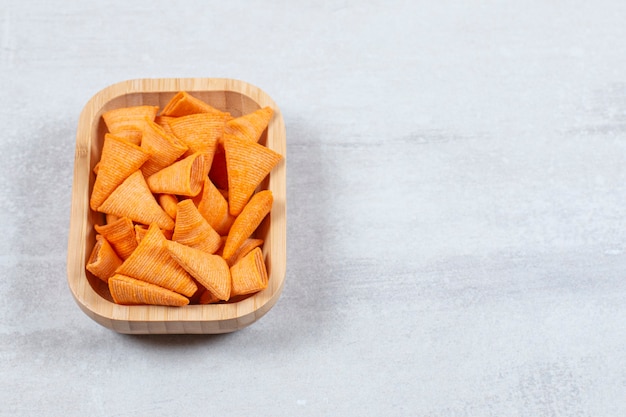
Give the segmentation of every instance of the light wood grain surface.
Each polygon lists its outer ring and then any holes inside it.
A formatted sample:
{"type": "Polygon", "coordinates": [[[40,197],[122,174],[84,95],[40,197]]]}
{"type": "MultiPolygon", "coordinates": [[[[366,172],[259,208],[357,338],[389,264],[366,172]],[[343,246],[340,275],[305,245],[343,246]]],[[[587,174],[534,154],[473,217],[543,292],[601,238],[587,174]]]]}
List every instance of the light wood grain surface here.
{"type": "Polygon", "coordinates": [[[401,1],[247,2],[80,2],[7,0],[0,5],[0,263],[0,415],[129,416],[143,415],[378,416],[626,416],[626,76],[626,3],[615,1],[577,2],[401,1]],[[75,139],[81,108],[101,88],[130,78],[235,78],[261,87],[280,107],[287,131],[287,263],[285,285],[278,303],[259,321],[229,335],[124,336],[96,324],[77,307],[67,283],[66,266],[75,139]]]}

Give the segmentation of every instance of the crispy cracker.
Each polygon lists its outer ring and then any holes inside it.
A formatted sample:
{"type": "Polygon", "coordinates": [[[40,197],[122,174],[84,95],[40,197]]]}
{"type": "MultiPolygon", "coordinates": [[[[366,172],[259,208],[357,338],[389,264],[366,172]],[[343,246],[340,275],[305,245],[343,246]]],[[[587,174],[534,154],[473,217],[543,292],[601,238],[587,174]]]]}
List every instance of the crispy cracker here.
{"type": "Polygon", "coordinates": [[[150,154],[140,147],[125,140],[110,134],[105,135],[101,158],[98,164],[97,175],[95,180],[90,198],[90,207],[95,211],[119,185],[134,172],[141,168],[144,163],[149,159],[150,154]]]}
{"type": "Polygon", "coordinates": [[[230,120],[226,123],[225,132],[231,135],[254,142],[258,142],[262,134],[266,129],[273,114],[273,109],[270,107],[263,107],[253,112],[230,120]]]}
{"type": "Polygon", "coordinates": [[[173,135],[169,134],[160,126],[153,122],[148,122],[144,128],[142,137],[141,148],[146,150],[151,155],[141,168],[146,178],[173,163],[187,151],[188,147],[173,135]]]}
{"type": "Polygon", "coordinates": [[[237,217],[231,227],[225,243],[222,256],[226,259],[231,259],[239,247],[243,244],[246,239],[250,237],[265,217],[270,212],[273,202],[273,196],[271,190],[264,190],[255,194],[237,217]]]}
{"type": "Polygon", "coordinates": [[[201,250],[173,241],[167,241],[165,244],[171,256],[192,276],[203,286],[221,300],[229,300],[231,288],[230,270],[225,260],[221,257],[217,255],[209,254],[201,250]]]}
{"type": "Polygon", "coordinates": [[[230,114],[219,110],[205,102],[197,98],[185,91],[180,91],[172,97],[172,99],[166,104],[161,113],[162,116],[178,117],[200,113],[208,113],[221,114],[230,116],[230,114]]]}
{"type": "Polygon", "coordinates": [[[137,246],[137,242],[135,236],[133,221],[127,217],[120,217],[117,219],[104,225],[95,225],[94,227],[97,233],[101,234],[111,245],[120,258],[123,260],[127,259],[137,246]]]}
{"type": "Polygon", "coordinates": [[[268,276],[266,267],[261,249],[257,247],[249,253],[238,262],[230,268],[232,285],[230,294],[231,298],[236,296],[250,294],[265,289],[268,284],[268,276]]]}
{"type": "Polygon", "coordinates": [[[110,133],[114,133],[127,130],[142,130],[146,122],[154,120],[158,111],[158,106],[153,106],[146,105],[142,106],[133,106],[109,110],[102,114],[102,117],[110,133]]]}
{"type": "Polygon", "coordinates": [[[174,226],[174,222],[163,210],[158,203],[148,187],[141,171],[137,171],[128,177],[121,185],[117,187],[98,209],[100,212],[113,214],[122,217],[127,217],[136,222],[148,225],[155,223],[161,228],[171,230],[174,226]]]}
{"type": "Polygon", "coordinates": [[[207,221],[215,231],[221,235],[227,235],[235,217],[230,214],[228,208],[228,202],[215,186],[210,179],[205,180],[202,192],[194,199],[200,213],[207,221]]]}
{"type": "Polygon", "coordinates": [[[187,296],[193,295],[198,288],[191,277],[170,255],[165,246],[166,239],[155,223],[149,226],[147,234],[142,238],[137,248],[129,258],[118,268],[116,272],[160,286],[187,296]]]}
{"type": "Polygon", "coordinates": [[[266,147],[255,142],[248,141],[225,133],[224,147],[228,174],[229,210],[232,215],[237,216],[241,211],[253,194],[255,190],[263,180],[279,162],[283,157],[274,151],[266,147]]]}
{"type": "Polygon", "coordinates": [[[153,193],[162,194],[172,194],[184,196],[196,196],[201,192],[203,184],[207,176],[209,167],[206,164],[205,154],[201,153],[195,153],[164,168],[150,176],[146,180],[149,188],[153,193]]]}
{"type": "Polygon", "coordinates": [[[86,269],[106,283],[110,277],[114,275],[116,269],[122,264],[122,260],[117,255],[112,247],[106,239],[100,235],[96,235],[96,241],[86,265],[86,269]]]}
{"type": "Polygon", "coordinates": [[[177,208],[178,208],[172,240],[203,251],[212,254],[220,248],[221,244],[221,237],[202,216],[194,204],[192,200],[188,199],[178,203],[177,208]]]}
{"type": "Polygon", "coordinates": [[[113,299],[117,304],[128,305],[152,305],[175,306],[184,306],[189,304],[189,299],[180,294],[162,287],[140,280],[121,274],[115,274],[108,282],[111,295],[113,299]]]}

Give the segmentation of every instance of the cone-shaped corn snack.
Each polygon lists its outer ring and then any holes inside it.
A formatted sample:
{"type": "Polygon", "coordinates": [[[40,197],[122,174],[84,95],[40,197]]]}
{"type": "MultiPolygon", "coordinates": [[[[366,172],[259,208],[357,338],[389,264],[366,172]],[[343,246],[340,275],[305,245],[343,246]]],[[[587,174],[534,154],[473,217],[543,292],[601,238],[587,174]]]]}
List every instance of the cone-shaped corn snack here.
{"type": "MultiPolygon", "coordinates": [[[[140,224],[136,224],[134,228],[135,234],[135,238],[138,245],[146,234],[147,234],[149,227],[145,225],[140,224]]],[[[161,231],[166,240],[170,240],[173,234],[173,230],[167,230],[161,229],[161,231]]]]}
{"type": "Polygon", "coordinates": [[[105,214],[105,222],[106,224],[110,224],[118,220],[119,220],[120,217],[113,214],[105,214]]]}
{"type": "Polygon", "coordinates": [[[268,277],[266,267],[261,249],[257,247],[249,253],[238,262],[230,268],[232,285],[230,298],[240,295],[250,294],[266,288],[268,283],[268,277]]]}
{"type": "Polygon", "coordinates": [[[189,300],[182,295],[159,286],[121,274],[117,274],[110,278],[108,282],[111,295],[113,299],[117,304],[128,305],[152,305],[175,306],[184,306],[189,304],[189,300]]]}
{"type": "Polygon", "coordinates": [[[245,240],[251,236],[264,218],[270,212],[273,202],[273,196],[271,190],[264,190],[255,194],[250,200],[236,219],[230,229],[223,251],[223,257],[227,259],[231,258],[239,247],[243,244],[245,240]]]}
{"type": "Polygon", "coordinates": [[[230,270],[225,260],[219,256],[210,254],[174,241],[166,241],[166,246],[171,256],[192,276],[203,286],[213,293],[217,297],[221,300],[229,300],[231,288],[230,270]]]}
{"type": "Polygon", "coordinates": [[[107,240],[102,235],[97,235],[95,245],[87,262],[86,269],[106,283],[110,277],[114,275],[116,269],[122,264],[122,260],[117,255],[107,240]]]}
{"type": "Polygon", "coordinates": [[[283,157],[274,151],[260,144],[239,138],[231,135],[225,134],[224,144],[228,174],[229,190],[229,210],[231,214],[237,216],[246,204],[254,192],[257,187],[283,157]]]}
{"type": "Polygon", "coordinates": [[[221,244],[221,237],[201,215],[191,199],[187,199],[178,203],[178,208],[172,240],[203,251],[207,253],[212,254],[220,248],[221,244]]]}
{"type": "Polygon", "coordinates": [[[113,214],[122,217],[127,217],[136,222],[148,225],[152,223],[157,224],[159,228],[170,230],[174,228],[174,222],[163,210],[158,203],[148,187],[141,171],[137,171],[131,175],[119,186],[118,186],[98,209],[100,212],[113,214]]]}
{"type": "Polygon", "coordinates": [[[187,296],[193,295],[197,289],[196,284],[186,271],[170,256],[168,251],[165,246],[166,239],[163,234],[155,224],[150,225],[147,233],[141,240],[137,248],[129,258],[117,269],[116,273],[122,274],[160,286],[187,296]]]}
{"type": "Polygon", "coordinates": [[[264,241],[261,239],[252,238],[248,238],[243,242],[231,257],[226,260],[229,266],[232,266],[254,249],[262,246],[264,241]]]}
{"type": "Polygon", "coordinates": [[[273,114],[273,109],[269,107],[264,107],[253,112],[231,120],[226,123],[225,132],[237,137],[255,142],[258,142],[264,130],[266,129],[273,114]]]}
{"type": "Polygon", "coordinates": [[[229,213],[227,201],[215,186],[210,179],[206,179],[202,191],[194,200],[200,213],[217,233],[223,236],[227,234],[235,218],[229,213]]]}
{"type": "Polygon", "coordinates": [[[114,133],[126,130],[142,130],[146,121],[154,121],[155,118],[158,111],[158,106],[132,106],[130,107],[120,108],[107,111],[102,116],[110,133],[114,133]]]}
{"type": "Polygon", "coordinates": [[[166,105],[161,113],[161,116],[166,116],[177,117],[200,113],[206,113],[225,114],[229,116],[229,114],[221,111],[184,91],[177,93],[166,105]]]}
{"type": "Polygon", "coordinates": [[[170,194],[160,194],[156,197],[159,204],[168,215],[173,219],[175,219],[177,210],[178,199],[176,195],[170,194]]]}
{"type": "Polygon", "coordinates": [[[142,130],[123,130],[115,133],[115,136],[125,140],[138,146],[140,146],[143,133],[142,134],[142,130]]]}
{"type": "Polygon", "coordinates": [[[185,155],[188,155],[195,152],[202,152],[206,153],[207,164],[210,166],[217,148],[217,144],[223,137],[225,125],[225,120],[223,116],[209,113],[200,113],[176,118],[169,121],[169,124],[174,135],[184,143],[189,149],[185,155]]]}
{"type": "Polygon", "coordinates": [[[146,178],[173,163],[188,150],[187,146],[174,136],[168,133],[160,126],[153,122],[148,122],[143,131],[141,148],[152,154],[142,167],[142,171],[146,178]]]}
{"type": "Polygon", "coordinates": [[[205,163],[204,153],[195,153],[187,157],[168,166],[148,177],[146,181],[150,189],[154,193],[159,193],[172,194],[186,196],[195,196],[199,194],[202,189],[203,183],[207,177],[209,168],[205,163]]]}
{"type": "Polygon", "coordinates": [[[137,242],[135,236],[134,226],[132,220],[127,217],[121,217],[116,220],[105,225],[94,225],[95,230],[105,238],[111,245],[120,258],[123,260],[127,259],[137,246],[137,242]]]}
{"type": "Polygon", "coordinates": [[[129,176],[140,168],[149,158],[150,154],[136,145],[110,134],[106,134],[104,141],[101,158],[98,164],[97,174],[90,199],[90,205],[93,210],[97,209],[113,191],[117,187],[129,176]]]}
{"type": "Polygon", "coordinates": [[[155,118],[155,123],[162,127],[165,132],[171,135],[173,135],[173,133],[169,124],[170,121],[175,119],[175,117],[164,116],[160,115],[155,118]]]}

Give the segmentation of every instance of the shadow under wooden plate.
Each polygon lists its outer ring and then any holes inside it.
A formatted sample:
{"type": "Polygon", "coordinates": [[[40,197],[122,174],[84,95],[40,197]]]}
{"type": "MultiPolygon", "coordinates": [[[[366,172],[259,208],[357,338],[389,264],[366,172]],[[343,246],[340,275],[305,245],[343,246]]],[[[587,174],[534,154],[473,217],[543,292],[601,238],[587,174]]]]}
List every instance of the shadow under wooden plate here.
{"type": "Polygon", "coordinates": [[[140,79],[121,82],[105,88],[92,97],[81,113],[77,131],[67,263],[68,284],[79,307],[97,323],[121,333],[138,334],[180,334],[184,333],[211,334],[232,332],[252,324],[270,310],[277,301],[283,288],[286,270],[286,165],[284,157],[259,187],[271,190],[274,196],[274,203],[271,211],[257,231],[257,236],[264,239],[263,254],[267,265],[269,280],[266,289],[237,302],[208,305],[191,305],[183,307],[148,306],[124,306],[113,303],[106,284],[85,270],[85,265],[95,241],[94,224],[103,224],[104,216],[90,209],[89,198],[94,181],[93,168],[99,159],[106,129],[101,116],[104,112],[116,108],[139,105],[155,105],[162,109],[178,91],[185,91],[223,111],[227,111],[236,117],[266,106],[273,107],[274,115],[259,142],[282,155],[286,156],[286,132],[281,112],[271,98],[259,88],[238,80],[206,78],[187,78],[183,79],[140,79]]]}

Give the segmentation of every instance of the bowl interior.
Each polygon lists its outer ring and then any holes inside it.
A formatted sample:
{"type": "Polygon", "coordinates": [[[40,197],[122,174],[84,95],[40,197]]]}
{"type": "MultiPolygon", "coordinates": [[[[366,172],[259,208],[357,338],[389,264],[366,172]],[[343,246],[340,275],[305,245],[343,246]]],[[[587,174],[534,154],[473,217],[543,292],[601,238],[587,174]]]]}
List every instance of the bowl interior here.
{"type": "MultiPolygon", "coordinates": [[[[124,107],[144,105],[155,105],[162,109],[177,92],[151,92],[149,93],[130,93],[117,97],[105,104],[95,116],[91,147],[89,189],[91,193],[95,177],[93,170],[100,158],[105,135],[108,131],[101,114],[109,110],[124,107]]],[[[254,111],[262,107],[251,98],[238,92],[230,91],[201,91],[189,93],[220,110],[229,112],[234,118],[254,111]]],[[[101,225],[105,223],[105,216],[101,213],[89,209],[89,221],[90,231],[87,243],[87,256],[85,263],[95,243],[95,235],[94,225],[101,225]]],[[[87,280],[96,293],[107,300],[113,302],[108,287],[104,282],[87,271],[87,280]]],[[[261,238],[267,238],[268,225],[264,224],[260,227],[255,236],[261,238]]],[[[259,142],[265,145],[267,140],[267,129],[262,135],[259,142]]],[[[258,188],[267,189],[267,179],[258,188]]]]}

